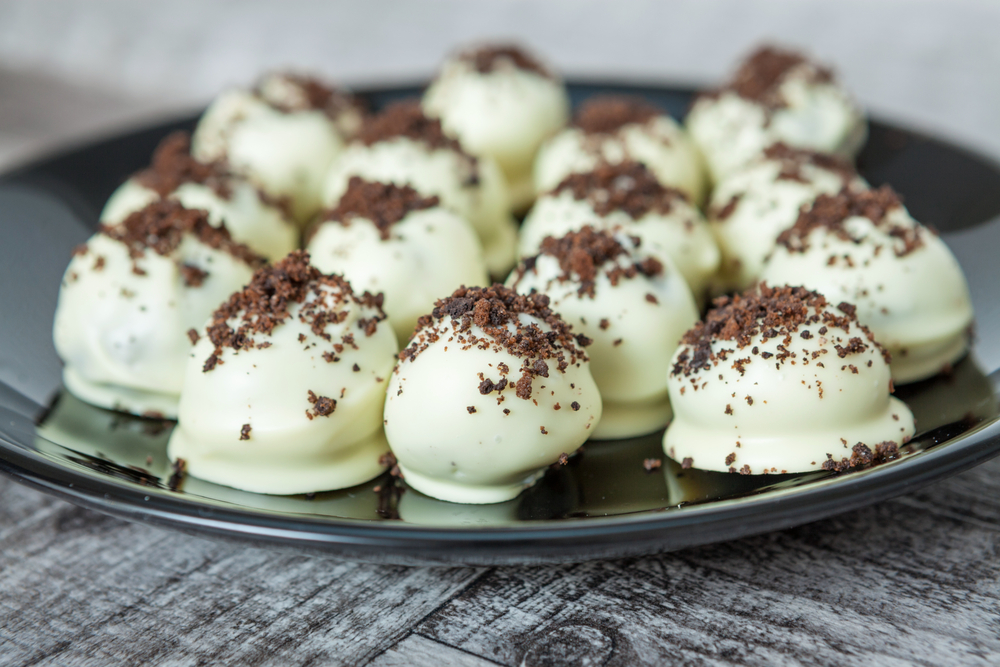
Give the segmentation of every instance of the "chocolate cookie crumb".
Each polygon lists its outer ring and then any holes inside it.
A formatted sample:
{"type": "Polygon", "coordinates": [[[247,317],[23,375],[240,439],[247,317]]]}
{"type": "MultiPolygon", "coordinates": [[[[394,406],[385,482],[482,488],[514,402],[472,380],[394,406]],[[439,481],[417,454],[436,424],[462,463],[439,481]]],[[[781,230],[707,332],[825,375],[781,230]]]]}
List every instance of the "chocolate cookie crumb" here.
{"type": "Polygon", "coordinates": [[[469,414],[473,414],[477,412],[475,406],[467,406],[467,411],[469,414]]]}
{"type": "Polygon", "coordinates": [[[189,287],[200,287],[209,273],[198,267],[188,264],[182,264],[179,269],[184,281],[185,285],[189,287]]]}
{"type": "Polygon", "coordinates": [[[170,463],[172,472],[167,481],[167,488],[172,491],[176,491],[180,490],[186,477],[187,471],[187,467],[186,460],[181,457],[170,463]]]}
{"type": "Polygon", "coordinates": [[[787,102],[780,92],[780,87],[789,73],[803,65],[812,65],[799,71],[811,82],[822,83],[832,81],[833,75],[829,69],[815,65],[801,54],[783,50],[770,46],[764,46],[752,53],[741,65],[730,82],[721,89],[707,94],[716,95],[725,91],[731,91],[743,98],[755,102],[769,109],[778,109],[787,106],[787,102]]]}
{"type": "Polygon", "coordinates": [[[890,223],[887,217],[889,212],[902,206],[901,199],[890,186],[884,185],[874,190],[856,191],[846,187],[834,195],[823,194],[816,198],[810,207],[802,209],[795,224],[781,233],[776,242],[792,253],[803,253],[810,247],[808,238],[814,230],[824,228],[832,235],[842,240],[857,244],[862,243],[864,239],[854,237],[843,223],[851,217],[866,217],[895,240],[894,254],[898,257],[903,257],[923,246],[923,229],[918,225],[913,227],[890,223]]]}
{"type": "Polygon", "coordinates": [[[333,221],[348,225],[354,218],[362,218],[370,221],[378,230],[381,240],[388,240],[391,236],[391,227],[402,220],[411,212],[432,208],[440,205],[440,200],[437,196],[425,197],[408,185],[400,186],[390,183],[374,182],[365,180],[357,176],[351,176],[347,189],[341,197],[336,207],[322,214],[320,219],[324,221],[333,221]]]}
{"type": "Polygon", "coordinates": [[[526,401],[532,396],[532,379],[536,376],[546,377],[553,369],[563,374],[570,365],[587,360],[586,354],[569,326],[549,308],[549,296],[537,293],[521,295],[503,285],[495,284],[489,288],[461,287],[449,297],[437,301],[431,314],[420,318],[409,347],[400,352],[397,373],[402,364],[414,361],[420,354],[444,335],[452,336],[456,345],[471,348],[502,350],[524,360],[520,378],[515,384],[515,394],[526,401]],[[547,324],[550,331],[544,331],[534,322],[524,323],[521,313],[547,324]],[[486,337],[480,337],[473,332],[474,326],[482,330],[486,337]],[[551,368],[546,360],[553,360],[551,368]]]}
{"type": "Polygon", "coordinates": [[[246,422],[241,428],[239,440],[243,441],[244,440],[250,440],[250,435],[252,428],[250,424],[246,422]]]}
{"type": "Polygon", "coordinates": [[[184,183],[193,183],[206,186],[222,199],[232,199],[231,178],[224,164],[220,162],[204,163],[195,160],[190,154],[190,135],[182,130],[170,134],[160,142],[153,154],[150,167],[137,173],[133,177],[140,185],[155,192],[162,198],[174,193],[184,183]]]}
{"type": "Polygon", "coordinates": [[[146,273],[134,263],[145,255],[147,248],[162,256],[167,256],[178,248],[185,234],[190,234],[209,247],[225,252],[254,267],[262,266],[265,262],[264,258],[254,253],[247,246],[234,242],[225,226],[214,227],[209,223],[207,211],[197,209],[187,209],[174,200],[160,199],[129,215],[120,223],[112,226],[100,225],[99,232],[125,245],[133,262],[133,269],[146,273]]]}
{"type": "Polygon", "coordinates": [[[589,172],[573,173],[567,176],[551,191],[552,196],[568,191],[576,201],[587,201],[598,216],[605,217],[616,211],[622,211],[636,221],[651,212],[667,215],[678,200],[687,201],[687,195],[679,190],[663,185],[644,164],[628,160],[614,164],[601,162],[589,172]]]}
{"type": "Polygon", "coordinates": [[[662,460],[657,458],[646,458],[643,462],[643,467],[646,472],[650,472],[654,470],[660,469],[662,465],[662,460]]]}
{"type": "Polygon", "coordinates": [[[521,70],[533,73],[548,79],[555,79],[554,74],[547,69],[538,61],[522,49],[517,46],[509,44],[495,44],[493,45],[483,45],[462,51],[456,56],[459,60],[470,63],[479,73],[486,74],[494,71],[503,63],[508,63],[521,70]]]}
{"type": "Polygon", "coordinates": [[[197,330],[192,328],[187,331],[187,335],[192,345],[194,345],[200,340],[200,336],[197,330]]]}
{"type": "Polygon", "coordinates": [[[312,390],[308,390],[307,398],[308,402],[314,406],[311,412],[307,410],[306,413],[310,420],[317,416],[327,417],[333,413],[336,409],[337,401],[328,397],[316,395],[312,390]]]}
{"type": "Polygon", "coordinates": [[[682,469],[690,469],[693,465],[693,458],[689,457],[685,457],[681,462],[682,469]]]}
{"type": "Polygon", "coordinates": [[[570,405],[571,409],[574,411],[579,411],[581,406],[580,405],[577,401],[573,401],[570,405]]]}
{"type": "Polygon", "coordinates": [[[726,456],[725,462],[724,462],[726,466],[730,466],[735,460],[736,458],[736,454],[737,453],[733,452],[726,456]]]}
{"type": "MultiPolygon", "coordinates": [[[[341,342],[334,342],[325,329],[327,325],[340,323],[349,315],[343,306],[349,302],[374,309],[377,314],[368,323],[385,320],[382,293],[374,295],[367,292],[357,296],[347,281],[340,275],[325,275],[310,264],[309,254],[301,250],[295,250],[278,263],[258,269],[244,289],[235,293],[216,310],[207,329],[207,335],[216,348],[205,366],[206,372],[214,368],[224,348],[228,347],[238,351],[254,349],[256,345],[254,334],[270,336],[274,328],[291,317],[289,306],[293,303],[304,303],[310,294],[317,297],[301,308],[298,317],[300,321],[309,325],[312,333],[332,344],[335,352],[340,353],[346,346],[357,347],[352,334],[345,334],[341,342]],[[235,329],[228,323],[234,319],[240,320],[235,329]],[[323,286],[333,288],[323,291],[323,286]]],[[[324,353],[323,357],[329,362],[338,360],[324,353]]],[[[300,334],[300,343],[305,339],[304,334],[300,334]]]]}
{"type": "Polygon", "coordinates": [[[540,430],[541,434],[546,435],[548,434],[548,432],[545,428],[544,426],[540,426],[540,430]]]}
{"type": "Polygon", "coordinates": [[[592,97],[580,105],[572,121],[573,125],[587,134],[610,134],[629,124],[642,124],[664,113],[641,97],[633,96],[600,95],[592,97]]]}

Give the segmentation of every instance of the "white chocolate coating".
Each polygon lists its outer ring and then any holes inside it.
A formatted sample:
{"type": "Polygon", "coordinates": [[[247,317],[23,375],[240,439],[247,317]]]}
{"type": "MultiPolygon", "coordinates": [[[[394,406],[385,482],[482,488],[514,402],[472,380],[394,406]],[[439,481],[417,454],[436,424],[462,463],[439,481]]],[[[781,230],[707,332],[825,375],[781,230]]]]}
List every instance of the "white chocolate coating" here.
{"type": "Polygon", "coordinates": [[[589,224],[599,229],[618,230],[641,238],[645,247],[661,247],[668,253],[695,296],[700,300],[719,264],[719,251],[707,223],[697,208],[678,197],[667,214],[653,210],[637,219],[620,210],[611,211],[607,216],[599,216],[587,200],[576,200],[571,192],[564,191],[556,195],[547,194],[540,197],[525,219],[520,232],[519,253],[522,257],[536,254],[545,236],[559,237],[570,231],[576,231],[589,224]]]}
{"type": "Polygon", "coordinates": [[[230,90],[219,95],[202,117],[192,138],[192,156],[202,161],[226,160],[232,169],[244,175],[272,197],[290,197],[296,218],[303,225],[319,209],[323,180],[331,164],[343,149],[343,140],[336,124],[323,110],[307,109],[295,111],[280,111],[252,92],[241,90],[230,90]]]}
{"type": "Polygon", "coordinates": [[[708,185],[702,158],[696,146],[685,130],[670,117],[663,115],[644,123],[629,123],[611,134],[589,135],[574,127],[567,128],[544,143],[539,151],[534,168],[534,180],[536,192],[541,193],[552,189],[570,173],[590,171],[601,161],[617,163],[627,159],[645,164],[662,183],[685,192],[696,205],[704,200],[708,185]]]}
{"type": "Polygon", "coordinates": [[[405,137],[396,137],[368,146],[359,143],[351,144],[334,164],[326,178],[323,200],[327,206],[334,206],[346,190],[351,176],[358,176],[366,180],[410,186],[423,194],[439,196],[443,205],[471,223],[482,243],[489,272],[493,275],[505,275],[514,263],[517,227],[509,211],[507,190],[503,175],[496,163],[489,157],[478,158],[474,167],[469,158],[453,150],[443,148],[433,149],[418,141],[405,137]],[[471,182],[476,174],[479,182],[471,182]]]}
{"type": "MultiPolygon", "coordinates": [[[[456,340],[449,340],[456,333],[448,317],[431,325],[442,335],[414,358],[401,360],[390,379],[384,415],[386,434],[408,485],[427,495],[451,502],[480,504],[508,501],[533,484],[562,453],[572,453],[592,434],[602,415],[601,397],[585,360],[559,371],[553,359],[544,360],[549,377],[534,377],[529,400],[515,396],[515,383],[525,360],[495,346],[485,331],[474,324],[468,333],[486,341],[484,350],[477,346],[465,347],[456,340]],[[512,381],[502,391],[480,392],[480,374],[496,383],[505,377],[512,381]],[[501,362],[510,368],[508,376],[501,375],[501,362]]],[[[518,317],[525,323],[535,322],[544,332],[550,329],[542,320],[523,314],[518,317]]]]}
{"type": "Polygon", "coordinates": [[[687,129],[704,156],[713,180],[718,183],[735,170],[761,154],[766,147],[781,141],[791,146],[853,158],[864,142],[868,132],[864,115],[843,89],[834,82],[817,82],[810,79],[811,65],[803,64],[788,72],[780,85],[780,94],[788,106],[769,111],[760,104],[743,98],[731,91],[724,91],[716,97],[702,97],[696,101],[686,119],[687,129]]]}
{"type": "Polygon", "coordinates": [[[537,151],[544,140],[555,133],[568,122],[569,100],[563,83],[534,72],[518,68],[508,59],[487,73],[481,73],[467,60],[455,58],[447,61],[439,74],[424,95],[423,106],[428,115],[439,117],[445,130],[459,139],[472,154],[492,156],[503,171],[512,193],[518,193],[518,198],[511,197],[515,208],[522,208],[533,199],[532,169],[537,151]]]}
{"type": "Polygon", "coordinates": [[[889,235],[887,228],[858,215],[843,222],[854,240],[841,239],[824,228],[814,229],[806,238],[808,248],[803,252],[792,252],[779,244],[764,267],[761,278],[771,284],[793,282],[821,292],[834,302],[844,301],[857,305],[857,319],[872,330],[876,338],[892,355],[892,378],[899,384],[920,380],[934,375],[963,356],[968,348],[968,329],[974,317],[967,283],[958,262],[941,239],[918,224],[901,205],[887,213],[886,224],[917,230],[923,245],[902,256],[897,256],[901,241],[889,235]]]}
{"type": "Polygon", "coordinates": [[[489,283],[482,248],[470,224],[448,209],[435,207],[411,212],[391,227],[390,238],[383,239],[373,222],[363,218],[353,218],[345,224],[334,221],[322,223],[307,246],[314,266],[326,273],[340,273],[348,279],[355,290],[383,293],[385,299],[383,308],[400,343],[406,343],[413,332],[419,317],[432,309],[436,299],[464,285],[484,285],[489,283]]]}
{"type": "Polygon", "coordinates": [[[168,453],[171,460],[185,459],[188,473],[206,481],[254,492],[281,495],[322,491],[350,487],[376,477],[386,468],[380,457],[388,451],[381,423],[386,383],[393,367],[396,344],[391,328],[381,322],[370,337],[359,328],[359,319],[375,316],[376,310],[341,298],[342,292],[328,285],[319,286],[327,308],[347,315],[340,323],[328,323],[324,330],[333,340],[322,339],[298,318],[305,305],[321,298],[311,291],[304,302],[289,304],[290,317],[275,327],[271,335],[254,334],[255,341],[271,343],[269,348],[241,351],[223,347],[220,365],[205,373],[202,366],[215,348],[204,331],[186,361],[178,424],[170,439],[168,453]],[[337,401],[333,414],[307,416],[313,409],[308,392],[337,401]],[[347,344],[337,353],[338,361],[328,362],[322,355],[342,341],[345,334],[353,334],[357,350],[347,344]],[[244,423],[251,427],[247,439],[240,440],[244,423]]]}
{"type": "Polygon", "coordinates": [[[227,253],[204,244],[187,234],[176,250],[167,257],[148,249],[136,262],[146,274],[135,274],[127,246],[105,235],[96,233],[87,243],[87,253],[74,256],[66,270],[55,315],[54,340],[57,351],[65,363],[64,380],[68,389],[80,398],[97,406],[139,414],[157,412],[168,417],[176,416],[184,364],[192,347],[186,331],[200,327],[223,299],[248,281],[253,272],[250,266],[227,253]],[[180,267],[184,263],[209,272],[200,286],[186,286],[180,267]],[[102,257],[102,268],[94,268],[102,257]]]}
{"type": "Polygon", "coordinates": [[[723,179],[712,192],[708,209],[709,224],[721,254],[720,270],[715,283],[715,292],[743,291],[759,281],[766,257],[771,253],[779,234],[794,224],[803,205],[809,205],[819,194],[834,194],[847,185],[856,188],[865,188],[864,181],[858,177],[848,180],[841,173],[807,162],[798,165],[798,179],[779,178],[783,167],[783,161],[761,157],[723,179]],[[736,201],[724,219],[719,215],[730,203],[736,201]]]}
{"type": "Polygon", "coordinates": [[[597,439],[633,437],[654,431],[666,425],[671,415],[667,396],[666,379],[672,357],[682,336],[698,319],[698,312],[689,288],[678,272],[664,248],[643,242],[637,249],[626,233],[618,232],[614,237],[629,252],[601,265],[594,284],[594,297],[579,293],[580,283],[576,274],[568,282],[559,279],[563,273],[556,258],[545,254],[538,256],[533,267],[518,278],[520,269],[511,274],[507,284],[525,295],[534,289],[551,297],[551,307],[577,331],[594,340],[587,350],[592,375],[601,393],[603,409],[601,420],[591,437],[597,439]],[[649,257],[655,257],[663,266],[662,272],[654,276],[639,274],[631,278],[620,278],[614,285],[606,273],[614,266],[628,267],[649,257]]]}
{"type": "MultiPolygon", "coordinates": [[[[785,340],[780,336],[763,340],[759,332],[746,347],[738,348],[735,341],[715,339],[710,345],[713,353],[731,349],[725,360],[712,361],[709,368],[691,373],[671,373],[667,383],[675,417],[664,436],[664,451],[669,457],[701,469],[756,474],[820,470],[830,455],[837,462],[851,457],[853,447],[860,442],[874,452],[879,443],[890,441],[900,445],[914,435],[913,415],[903,402],[890,396],[890,373],[881,353],[855,321],[846,330],[831,325],[820,335],[820,323],[805,324],[794,334],[787,349],[797,354],[794,359],[777,360],[785,340]],[[834,346],[847,348],[852,337],[865,341],[865,349],[840,358],[834,346]],[[739,358],[749,358],[741,373],[732,363],[739,358]],[[810,330],[810,339],[801,338],[801,330],[810,330]]],[[[691,353],[691,346],[681,345],[674,358],[677,362],[683,352],[691,353]]],[[[843,315],[828,306],[830,313],[843,315]]]]}
{"type": "MultiPolygon", "coordinates": [[[[217,227],[224,224],[235,241],[245,244],[257,253],[273,261],[281,259],[298,246],[299,231],[292,221],[287,220],[279,208],[265,204],[252,184],[245,180],[234,176],[230,181],[231,197],[223,198],[209,186],[196,183],[184,183],[168,196],[178,201],[187,208],[208,211],[210,224],[217,227]]],[[[144,186],[133,177],[120,186],[110,197],[101,214],[101,222],[108,225],[117,224],[132,213],[161,198],[157,192],[144,186]]]]}

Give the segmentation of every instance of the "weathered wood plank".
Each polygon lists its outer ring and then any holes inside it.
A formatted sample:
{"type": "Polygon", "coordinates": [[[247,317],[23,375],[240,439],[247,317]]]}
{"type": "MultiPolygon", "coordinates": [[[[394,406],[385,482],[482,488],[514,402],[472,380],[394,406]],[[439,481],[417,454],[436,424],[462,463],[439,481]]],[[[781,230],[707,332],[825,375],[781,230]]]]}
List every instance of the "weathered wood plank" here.
{"type": "Polygon", "coordinates": [[[997,556],[1000,509],[1000,459],[912,495],[834,519],[770,535],[655,557],[579,565],[482,570],[409,568],[344,564],[335,560],[221,544],[106,518],[0,479],[0,665],[219,664],[424,664],[443,665],[628,664],[676,661],[682,664],[995,664],[1000,661],[1000,561],[997,556]]]}
{"type": "Polygon", "coordinates": [[[482,572],[470,568],[432,569],[358,565],[320,558],[221,544],[120,521],[41,497],[36,493],[5,481],[0,483],[4,509],[0,521],[21,517],[0,542],[0,664],[109,664],[239,664],[244,665],[362,663],[404,637],[413,624],[470,583],[482,572]],[[32,514],[31,503],[42,507],[32,514]]]}
{"type": "Polygon", "coordinates": [[[557,654],[589,646],[593,664],[625,665],[675,660],[680,664],[738,664],[761,665],[809,663],[853,665],[884,664],[1000,664],[1000,565],[997,550],[1000,511],[995,494],[1000,462],[995,462],[909,497],[841,517],[774,534],[662,556],[624,561],[531,569],[494,569],[417,627],[418,633],[508,665],[531,664],[542,647],[557,654]]]}
{"type": "Polygon", "coordinates": [[[369,667],[440,667],[444,665],[451,667],[495,667],[496,663],[449,646],[420,635],[412,634],[369,663],[369,667]]]}

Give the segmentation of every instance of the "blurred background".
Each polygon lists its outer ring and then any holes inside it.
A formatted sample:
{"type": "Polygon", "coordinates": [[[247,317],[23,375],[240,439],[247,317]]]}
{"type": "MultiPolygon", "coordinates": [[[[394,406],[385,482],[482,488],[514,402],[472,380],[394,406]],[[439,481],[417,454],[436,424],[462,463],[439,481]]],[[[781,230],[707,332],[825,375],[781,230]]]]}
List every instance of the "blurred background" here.
{"type": "Polygon", "coordinates": [[[676,0],[665,1],[513,0],[376,0],[349,2],[175,0],[170,2],[37,0],[0,0],[0,171],[59,147],[200,108],[224,86],[250,83],[262,69],[288,67],[319,74],[346,85],[419,82],[430,77],[445,54],[460,43],[487,38],[514,38],[540,53],[569,78],[618,78],[646,82],[709,84],[722,78],[753,45],[767,39],[798,47],[835,66],[842,79],[872,114],[948,137],[1000,158],[1000,2],[985,0],[676,0]]]}

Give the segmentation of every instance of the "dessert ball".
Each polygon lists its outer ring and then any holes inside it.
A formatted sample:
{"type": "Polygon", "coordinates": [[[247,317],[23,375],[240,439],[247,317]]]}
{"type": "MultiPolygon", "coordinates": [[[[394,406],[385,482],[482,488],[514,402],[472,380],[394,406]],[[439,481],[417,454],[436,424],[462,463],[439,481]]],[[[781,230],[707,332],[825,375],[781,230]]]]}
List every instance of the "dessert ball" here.
{"type": "Polygon", "coordinates": [[[968,286],[956,258],[936,234],[913,220],[890,187],[884,186],[876,190],[857,191],[845,190],[835,195],[820,195],[809,209],[802,212],[794,226],[782,233],[761,277],[772,284],[794,280],[825,295],[832,301],[845,301],[856,306],[858,320],[871,329],[879,343],[892,354],[892,377],[897,384],[929,378],[960,359],[967,352],[973,313],[968,286]]]}
{"type": "Polygon", "coordinates": [[[603,407],[583,347],[589,340],[577,334],[549,307],[549,298],[543,294],[521,295],[499,284],[489,288],[462,288],[437,302],[431,314],[422,317],[410,343],[401,353],[389,383],[384,416],[386,434],[407,484],[424,494],[451,502],[481,504],[508,501],[540,478],[548,466],[579,448],[598,425],[603,407]]]}
{"type": "Polygon", "coordinates": [[[82,400],[98,406],[148,416],[175,417],[183,375],[183,366],[190,352],[189,332],[201,326],[222,300],[246,282],[264,259],[232,240],[225,226],[213,227],[206,212],[187,209],[173,199],[160,199],[131,214],[115,226],[104,226],[76,251],[64,275],[55,316],[54,344],[65,364],[64,381],[66,388],[82,400]]]}
{"type": "Polygon", "coordinates": [[[519,250],[522,257],[535,254],[546,236],[561,236],[568,231],[578,230],[588,224],[600,229],[619,230],[642,238],[643,242],[665,248],[696,297],[700,299],[719,264],[719,253],[709,228],[700,212],[681,191],[662,185],[644,165],[627,160],[615,164],[601,163],[586,172],[570,174],[553,189],[540,197],[526,218],[521,230],[519,250]]]}
{"type": "Polygon", "coordinates": [[[716,291],[721,292],[745,290],[758,281],[766,258],[772,250],[779,235],[794,224],[802,206],[809,206],[820,194],[834,194],[846,187],[861,189],[866,187],[849,163],[833,156],[791,148],[784,144],[775,144],[765,150],[760,157],[734,172],[717,185],[712,194],[708,211],[709,224],[721,251],[720,272],[716,279],[716,291]]]}
{"type": "Polygon", "coordinates": [[[383,308],[399,341],[405,344],[413,332],[419,317],[432,309],[438,295],[451,292],[463,285],[485,284],[488,279],[483,253],[476,234],[467,221],[441,205],[438,196],[424,197],[411,187],[367,181],[355,176],[350,179],[347,190],[336,207],[323,214],[308,247],[314,266],[325,272],[343,274],[355,289],[383,293],[383,308]]]}
{"type": "Polygon", "coordinates": [[[278,201],[266,194],[245,178],[229,171],[222,162],[200,163],[189,155],[189,134],[178,131],[164,139],[154,153],[151,166],[135,174],[112,194],[101,215],[102,224],[111,225],[119,223],[129,214],[157,200],[165,198],[175,199],[188,209],[202,209],[209,213],[209,222],[214,226],[225,225],[235,241],[245,244],[255,252],[273,261],[282,258],[298,246],[299,231],[289,211],[278,201]]]}
{"type": "Polygon", "coordinates": [[[235,171],[244,175],[274,199],[287,199],[296,218],[303,225],[319,210],[323,180],[333,160],[342,151],[345,139],[353,135],[361,125],[362,107],[350,94],[330,87],[314,79],[280,73],[265,75],[253,90],[234,89],[223,93],[211,104],[199,122],[193,138],[192,154],[203,163],[223,160],[235,171]]]}
{"type": "Polygon", "coordinates": [[[172,461],[184,460],[189,474],[208,481],[253,492],[283,495],[345,488],[370,480],[384,471],[387,448],[381,421],[387,380],[395,361],[396,341],[381,309],[381,295],[354,292],[348,282],[339,275],[325,275],[309,264],[309,254],[297,250],[279,263],[258,270],[248,285],[225,300],[198,334],[185,368],[178,422],[169,442],[168,455],[172,461]]]}
{"type": "Polygon", "coordinates": [[[719,298],[704,320],[686,333],[674,358],[667,384],[674,417],[664,436],[664,452],[685,467],[745,474],[790,473],[818,470],[842,470],[892,458],[914,434],[914,418],[905,404],[893,396],[887,355],[866,327],[859,323],[850,304],[831,305],[823,295],[798,287],[769,287],[763,284],[739,296],[719,298]]]}
{"type": "Polygon", "coordinates": [[[558,131],[567,123],[569,115],[569,99],[562,80],[530,54],[514,45],[485,45],[461,51],[447,60],[423,97],[423,107],[428,115],[440,118],[445,131],[457,137],[472,154],[492,156],[503,171],[510,188],[512,206],[518,210],[526,208],[534,198],[532,170],[536,153],[544,140],[558,131]]]}
{"type": "Polygon", "coordinates": [[[366,180],[410,186],[426,196],[438,196],[443,205],[471,223],[481,241],[491,275],[505,275],[514,264],[517,228],[510,211],[506,182],[496,162],[489,156],[475,157],[464,151],[458,141],[444,133],[440,120],[425,116],[418,101],[404,101],[390,105],[379,114],[369,119],[362,128],[359,141],[351,145],[335,163],[327,176],[324,194],[324,203],[333,208],[343,195],[352,176],[358,176],[366,180]]]}
{"type": "Polygon", "coordinates": [[[630,438],[663,428],[670,419],[666,380],[670,362],[682,336],[699,318],[691,292],[664,249],[621,231],[600,230],[587,226],[558,238],[545,237],[538,255],[524,259],[508,283],[521,294],[543,293],[550,298],[550,307],[576,330],[594,341],[588,348],[591,372],[603,399],[603,415],[591,438],[630,438]]]}
{"type": "Polygon", "coordinates": [[[797,53],[766,46],[757,50],[741,64],[734,77],[721,88],[702,94],[694,103],[685,123],[706,160],[712,177],[717,183],[735,169],[756,157],[768,146],[780,142],[796,147],[852,158],[864,143],[867,131],[863,113],[834,78],[831,71],[797,53]]]}
{"type": "Polygon", "coordinates": [[[540,193],[553,189],[570,173],[590,171],[600,162],[616,163],[628,159],[645,164],[662,183],[684,192],[692,202],[699,204],[703,201],[707,185],[701,156],[685,130],[659,108],[637,97],[617,96],[596,96],[583,103],[576,113],[571,126],[545,142],[539,152],[534,168],[535,190],[540,193]]]}

